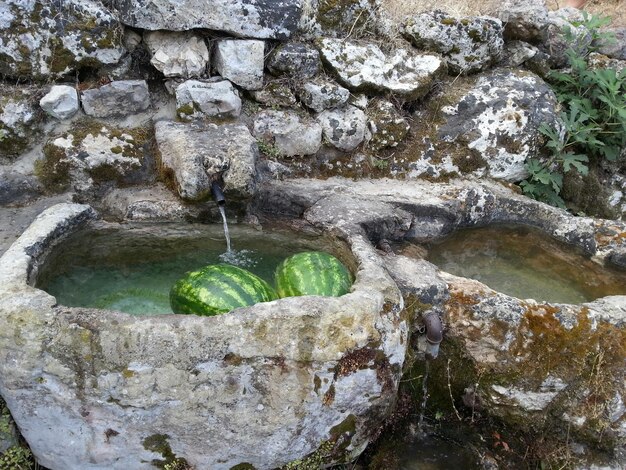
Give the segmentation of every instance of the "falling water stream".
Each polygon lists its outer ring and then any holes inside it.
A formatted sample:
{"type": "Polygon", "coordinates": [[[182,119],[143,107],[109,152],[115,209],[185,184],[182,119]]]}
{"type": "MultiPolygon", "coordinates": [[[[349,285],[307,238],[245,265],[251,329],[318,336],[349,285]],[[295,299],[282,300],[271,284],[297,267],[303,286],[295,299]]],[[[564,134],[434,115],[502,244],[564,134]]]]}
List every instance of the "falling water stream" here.
{"type": "Polygon", "coordinates": [[[426,406],[428,398],[428,377],[430,369],[430,360],[426,359],[422,382],[422,400],[420,408],[420,413],[418,421],[417,433],[418,437],[422,437],[426,435],[424,428],[424,422],[423,424],[425,414],[426,406]]]}
{"type": "Polygon", "coordinates": [[[223,205],[219,205],[219,209],[223,222],[224,233],[225,235],[227,246],[227,253],[231,253],[231,243],[229,231],[225,212],[225,209],[223,205]]]}

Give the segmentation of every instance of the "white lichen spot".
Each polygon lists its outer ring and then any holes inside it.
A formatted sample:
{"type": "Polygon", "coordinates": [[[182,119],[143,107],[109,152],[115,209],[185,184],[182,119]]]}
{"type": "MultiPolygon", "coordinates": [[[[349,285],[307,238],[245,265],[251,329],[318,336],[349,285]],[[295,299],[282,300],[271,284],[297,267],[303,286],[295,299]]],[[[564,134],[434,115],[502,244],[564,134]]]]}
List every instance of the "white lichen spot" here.
{"type": "Polygon", "coordinates": [[[516,406],[528,411],[540,411],[546,408],[558,394],[558,392],[536,392],[528,391],[512,387],[508,388],[498,385],[492,385],[491,390],[496,393],[491,395],[492,400],[497,404],[502,405],[516,406]]]}

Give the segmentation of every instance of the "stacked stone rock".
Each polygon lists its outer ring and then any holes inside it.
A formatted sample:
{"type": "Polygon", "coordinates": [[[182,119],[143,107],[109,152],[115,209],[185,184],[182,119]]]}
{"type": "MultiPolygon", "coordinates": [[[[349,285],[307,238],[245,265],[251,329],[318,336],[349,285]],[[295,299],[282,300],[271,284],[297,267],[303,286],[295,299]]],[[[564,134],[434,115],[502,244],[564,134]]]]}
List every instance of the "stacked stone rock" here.
{"type": "MultiPolygon", "coordinates": [[[[108,8],[96,0],[72,0],[59,5],[41,1],[9,0],[0,6],[0,70],[4,77],[42,85],[4,87],[0,104],[0,123],[4,138],[0,146],[0,158],[9,164],[32,148],[46,127],[50,143],[42,168],[50,169],[65,150],[54,146],[61,127],[54,120],[84,121],[86,116],[106,124],[110,130],[163,120],[186,122],[190,126],[168,126],[180,133],[161,135],[158,125],[156,140],[159,147],[179,145],[186,159],[161,158],[158,165],[177,189],[190,184],[198,190],[177,192],[184,199],[195,201],[207,198],[207,181],[231,172],[226,189],[231,195],[247,196],[254,192],[258,151],[255,139],[275,169],[279,159],[299,157],[297,165],[314,168],[316,159],[345,158],[359,171],[372,159],[388,158],[390,173],[406,177],[437,177],[471,173],[518,182],[527,175],[523,162],[540,154],[542,138],[538,127],[557,124],[555,97],[540,78],[519,67],[543,73],[551,66],[564,64],[562,26],[577,18],[571,9],[549,14],[544,3],[509,0],[499,18],[481,17],[456,18],[442,11],[420,13],[408,18],[401,32],[412,45],[382,48],[376,41],[345,39],[364,15],[380,25],[375,2],[349,2],[341,12],[322,4],[318,10],[308,8],[305,0],[285,0],[269,6],[246,0],[234,2],[188,0],[172,9],[170,0],[122,0],[108,8]],[[206,157],[191,136],[200,135],[205,128],[212,134],[223,132],[224,139],[252,143],[243,156],[226,149],[206,157]],[[398,151],[388,151],[406,139],[409,130],[408,109],[415,109],[412,143],[398,151]],[[175,100],[175,114],[163,105],[170,99],[164,94],[162,83],[175,100]],[[491,66],[506,65],[510,69],[484,74],[491,66]],[[460,88],[451,77],[480,74],[463,80],[460,88]],[[434,115],[426,116],[423,110],[437,108],[434,115]],[[78,75],[78,87],[68,81],[78,75]]],[[[71,189],[80,190],[100,184],[73,159],[67,156],[73,169],[71,189]]],[[[80,142],[67,143],[71,130],[63,135],[68,154],[85,151],[80,142]]],[[[577,28],[582,48],[589,44],[583,27],[577,28]]]]}

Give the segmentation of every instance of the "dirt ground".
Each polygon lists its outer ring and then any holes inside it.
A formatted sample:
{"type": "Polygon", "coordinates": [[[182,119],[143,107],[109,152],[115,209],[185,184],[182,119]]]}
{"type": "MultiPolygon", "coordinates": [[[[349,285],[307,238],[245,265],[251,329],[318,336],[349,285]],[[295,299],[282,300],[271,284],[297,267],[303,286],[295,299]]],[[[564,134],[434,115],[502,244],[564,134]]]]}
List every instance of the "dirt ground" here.
{"type": "Polygon", "coordinates": [[[9,207],[0,207],[0,257],[31,223],[36,217],[40,213],[47,208],[55,204],[65,202],[71,202],[71,196],[64,194],[53,197],[45,197],[38,200],[32,204],[22,207],[11,208],[9,207]]]}
{"type": "MultiPolygon", "coordinates": [[[[502,4],[501,0],[386,0],[382,0],[383,7],[396,22],[402,22],[407,15],[433,9],[441,9],[458,16],[469,15],[486,15],[493,14],[502,4]]],[[[584,8],[594,15],[610,16],[613,20],[612,26],[626,26],[626,0],[589,0],[584,8]]],[[[556,9],[565,5],[565,0],[548,0],[548,4],[551,9],[556,9]]]]}

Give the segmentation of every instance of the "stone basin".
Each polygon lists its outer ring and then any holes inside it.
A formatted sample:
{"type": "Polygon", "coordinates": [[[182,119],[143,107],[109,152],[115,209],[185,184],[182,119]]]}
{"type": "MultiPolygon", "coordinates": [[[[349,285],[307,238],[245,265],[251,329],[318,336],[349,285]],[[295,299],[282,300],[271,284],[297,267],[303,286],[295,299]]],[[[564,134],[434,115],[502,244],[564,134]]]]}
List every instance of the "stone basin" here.
{"type": "Polygon", "coordinates": [[[183,315],[133,316],[119,312],[57,305],[55,298],[34,286],[48,255],[71,234],[98,223],[96,212],[87,205],[61,204],[44,211],[0,260],[0,390],[19,428],[40,464],[53,469],[128,469],[153,468],[182,459],[197,468],[275,468],[296,460],[309,458],[330,462],[356,457],[374,436],[379,423],[387,417],[394,402],[406,351],[407,324],[401,319],[402,297],[364,234],[355,226],[336,234],[334,244],[357,276],[351,293],[339,298],[314,297],[289,298],[235,310],[229,314],[212,317],[183,315]]]}
{"type": "MultiPolygon", "coordinates": [[[[603,461],[620,468],[626,432],[625,380],[626,296],[610,296],[577,305],[543,303],[506,296],[478,282],[449,275],[427,261],[396,254],[385,249],[402,239],[420,242],[440,238],[459,228],[511,223],[530,225],[600,261],[626,267],[626,226],[619,222],[577,217],[526,198],[498,184],[455,180],[447,184],[382,180],[358,182],[335,178],[327,180],[291,180],[266,182],[248,208],[260,221],[284,219],[299,230],[321,232],[337,242],[357,277],[351,294],[338,298],[302,297],[256,305],[214,318],[168,315],[138,318],[117,312],[56,306],[55,299],[32,285],[50,247],[98,217],[89,206],[59,205],[43,214],[0,260],[0,390],[22,432],[40,462],[51,468],[151,468],[176,457],[200,468],[271,468],[283,465],[329,464],[354,458],[375,438],[394,405],[400,377],[413,361],[404,362],[408,347],[420,362],[422,314],[434,310],[444,319],[445,333],[440,360],[432,361],[430,379],[431,395],[450,396],[531,435],[546,431],[554,438],[569,436],[594,455],[601,450],[603,461]]],[[[168,212],[160,198],[141,198],[142,212],[156,218],[168,212]]],[[[129,207],[115,207],[118,214],[130,214],[133,197],[127,194],[118,199],[129,207]]]]}

